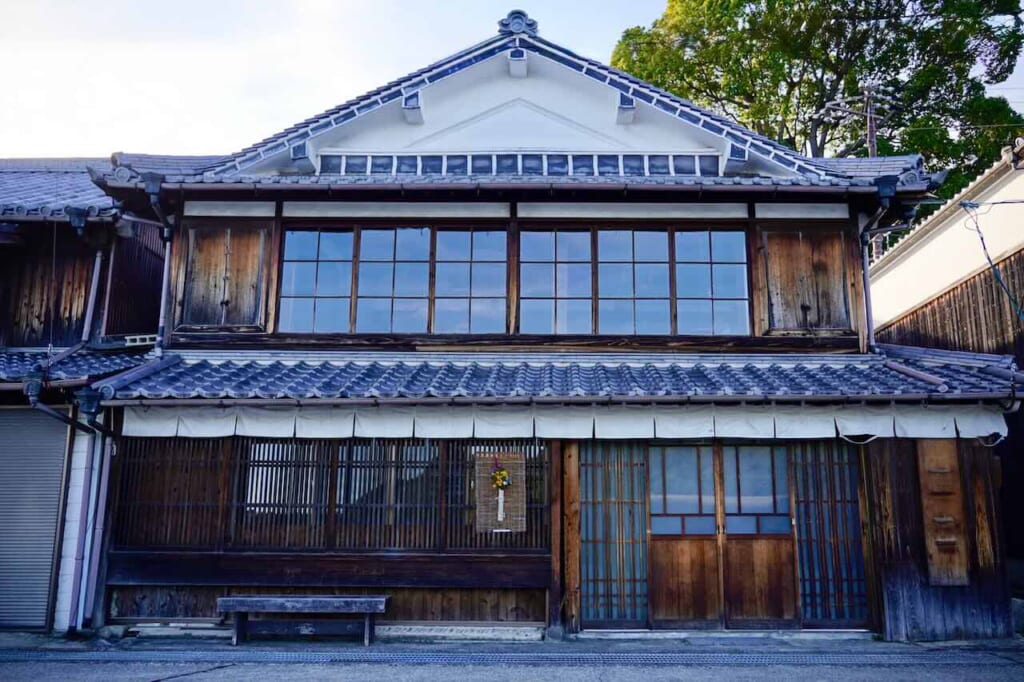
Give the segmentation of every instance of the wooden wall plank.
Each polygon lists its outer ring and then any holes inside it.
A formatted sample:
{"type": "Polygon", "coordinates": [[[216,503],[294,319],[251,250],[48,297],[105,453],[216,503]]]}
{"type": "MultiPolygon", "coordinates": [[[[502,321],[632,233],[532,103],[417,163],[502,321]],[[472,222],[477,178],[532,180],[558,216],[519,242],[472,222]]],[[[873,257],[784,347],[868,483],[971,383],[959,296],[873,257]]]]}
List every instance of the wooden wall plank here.
{"type": "Polygon", "coordinates": [[[956,440],[927,439],[918,441],[918,470],[921,494],[924,535],[930,583],[934,585],[969,585],[962,483],[960,473],[956,440]]]}
{"type": "Polygon", "coordinates": [[[853,330],[847,279],[849,253],[845,244],[845,233],[840,229],[802,229],[763,229],[762,234],[765,257],[764,277],[767,287],[769,329],[776,331],[853,330]]]}
{"type": "Polygon", "coordinates": [[[562,469],[563,487],[565,564],[564,583],[564,623],[568,632],[578,632],[580,628],[580,602],[581,592],[580,587],[581,569],[580,560],[581,556],[580,535],[580,488],[579,445],[578,441],[566,441],[562,445],[563,463],[562,469]]]}

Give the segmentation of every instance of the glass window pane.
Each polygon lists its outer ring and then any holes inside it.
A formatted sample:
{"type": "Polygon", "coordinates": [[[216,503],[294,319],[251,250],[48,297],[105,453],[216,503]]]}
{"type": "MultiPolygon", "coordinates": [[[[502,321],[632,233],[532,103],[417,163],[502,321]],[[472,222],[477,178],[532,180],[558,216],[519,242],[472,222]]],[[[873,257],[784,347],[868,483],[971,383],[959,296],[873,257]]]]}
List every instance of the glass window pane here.
{"type": "Polygon", "coordinates": [[[352,260],[353,232],[321,232],[320,237],[319,256],[320,260],[352,260]]]}
{"type": "Polygon", "coordinates": [[[592,328],[591,309],[591,300],[558,300],[556,307],[556,334],[593,334],[592,328]]]}
{"type": "Polygon", "coordinates": [[[714,330],[712,318],[712,306],[710,300],[691,300],[679,299],[677,303],[677,320],[678,334],[711,335],[714,330]]]}
{"type": "Polygon", "coordinates": [[[673,447],[665,449],[665,466],[666,510],[670,513],[696,513],[700,512],[698,497],[698,474],[696,449],[692,447],[673,447]]]}
{"type": "Polygon", "coordinates": [[[506,303],[504,298],[475,298],[471,300],[470,333],[504,333],[506,329],[506,303]]]}
{"type": "Polygon", "coordinates": [[[670,305],[668,299],[663,300],[639,300],[635,301],[636,319],[636,334],[671,334],[670,305]]]}
{"type": "Polygon", "coordinates": [[[367,170],[367,157],[359,155],[347,155],[345,158],[345,170],[346,174],[365,174],[367,170]]]}
{"type": "Polygon", "coordinates": [[[551,232],[522,232],[520,236],[520,259],[523,261],[554,261],[554,253],[555,235],[551,232]]]}
{"type": "Polygon", "coordinates": [[[556,155],[547,155],[547,171],[548,175],[558,175],[563,176],[568,174],[568,159],[567,155],[556,155]]]}
{"type": "Polygon", "coordinates": [[[711,448],[701,448],[700,453],[701,497],[701,509],[702,513],[715,513],[715,485],[714,462],[713,453],[711,448]]]}
{"type": "Polygon", "coordinates": [[[393,167],[393,157],[389,156],[373,156],[371,159],[371,173],[376,174],[391,174],[393,167]]]}
{"type": "Polygon", "coordinates": [[[751,535],[757,533],[757,528],[756,517],[752,516],[728,516],[726,519],[726,532],[730,534],[739,535],[751,535]]]}
{"type": "Polygon", "coordinates": [[[544,171],[543,164],[543,157],[539,154],[524,154],[522,157],[522,171],[524,175],[542,175],[544,171]]]}
{"type": "Polygon", "coordinates": [[[423,174],[442,173],[442,157],[438,155],[429,155],[421,157],[421,171],[423,174]]]}
{"type": "Polygon", "coordinates": [[[724,490],[723,493],[726,513],[739,513],[740,510],[738,502],[736,465],[736,448],[732,447],[723,447],[724,490]]]}
{"type": "Polygon", "coordinates": [[[664,512],[662,461],[663,456],[661,448],[652,447],[649,452],[649,474],[650,496],[650,513],[657,514],[664,512]]]}
{"type": "Polygon", "coordinates": [[[364,262],[359,264],[358,275],[358,292],[360,296],[391,296],[392,290],[393,263],[384,263],[364,262]]]}
{"type": "Polygon", "coordinates": [[[285,238],[285,243],[284,258],[287,260],[314,260],[317,256],[317,245],[318,233],[314,231],[287,231],[285,238]]]}
{"type": "Polygon", "coordinates": [[[425,261],[429,260],[430,228],[403,228],[397,230],[396,255],[396,260],[414,260],[425,261]]]}
{"type": "Polygon", "coordinates": [[[790,508],[790,504],[788,486],[788,458],[784,450],[780,448],[775,450],[774,461],[776,508],[776,512],[788,512],[790,508]]]}
{"type": "Polygon", "coordinates": [[[404,174],[413,174],[417,173],[418,158],[415,156],[406,155],[397,157],[397,173],[404,174]]]}
{"type": "Polygon", "coordinates": [[[673,161],[674,173],[677,175],[696,175],[696,161],[694,156],[681,155],[679,156],[673,156],[673,161]]]}
{"type": "Polygon", "coordinates": [[[437,263],[435,267],[435,296],[468,296],[470,292],[470,263],[437,263]]]}
{"type": "Polygon", "coordinates": [[[716,535],[716,521],[714,516],[691,516],[685,518],[685,535],[716,535]]]}
{"type": "Polygon", "coordinates": [[[650,175],[669,175],[669,157],[666,155],[650,155],[648,158],[648,170],[650,175]]]}
{"type": "Polygon", "coordinates": [[[739,484],[742,509],[744,513],[770,513],[774,511],[772,460],[771,451],[768,447],[752,446],[738,447],[739,457],[739,484]]]}
{"type": "Polygon", "coordinates": [[[631,261],[633,254],[633,233],[628,230],[600,230],[598,234],[598,257],[601,262],[616,261],[631,261]]]}
{"type": "Polygon", "coordinates": [[[490,264],[472,263],[472,284],[471,291],[473,296],[501,296],[505,294],[505,287],[506,281],[504,264],[490,264]]]}
{"type": "Polygon", "coordinates": [[[429,288],[429,263],[396,263],[395,268],[395,277],[394,292],[396,296],[424,297],[428,296],[429,288]]]}
{"type": "Polygon", "coordinates": [[[677,262],[710,262],[710,248],[709,233],[702,231],[677,231],[675,235],[675,256],[677,262]]]}
{"type": "Polygon", "coordinates": [[[668,236],[667,232],[661,231],[638,231],[634,233],[634,247],[635,261],[668,262],[668,236]]]}
{"type": "Polygon", "coordinates": [[[318,333],[347,333],[349,329],[350,298],[320,298],[315,301],[315,322],[314,331],[318,333]]]}
{"type": "Polygon", "coordinates": [[[491,174],[493,170],[493,159],[491,155],[474,155],[472,158],[472,172],[475,174],[491,174]]]}
{"type": "Polygon", "coordinates": [[[293,263],[287,262],[283,264],[282,273],[281,296],[302,295],[313,295],[315,290],[316,262],[299,262],[293,263]]]}
{"type": "Polygon", "coordinates": [[[281,332],[309,332],[313,330],[313,314],[314,304],[312,298],[281,298],[278,328],[281,332]]]}
{"type": "Polygon", "coordinates": [[[633,266],[629,264],[607,264],[601,263],[598,267],[598,292],[601,297],[632,298],[634,290],[633,283],[633,266]]]}
{"type": "Polygon", "coordinates": [[[317,274],[317,296],[346,296],[350,294],[351,284],[351,262],[326,261],[318,263],[317,274]]]}
{"type": "Polygon", "coordinates": [[[747,298],[747,290],[746,265],[726,265],[714,264],[712,268],[713,294],[714,298],[747,298]]]}
{"type": "Polygon", "coordinates": [[[450,175],[464,175],[467,173],[468,159],[466,155],[448,155],[446,158],[446,173],[450,175]]]}
{"type": "Polygon", "coordinates": [[[522,297],[553,297],[555,289],[554,284],[554,266],[550,264],[542,264],[528,263],[521,266],[520,288],[522,297]]]}
{"type": "Polygon", "coordinates": [[[434,328],[434,333],[469,333],[469,299],[435,299],[434,328]]]}
{"type": "Polygon", "coordinates": [[[728,262],[741,263],[746,262],[746,236],[744,232],[734,231],[720,231],[711,233],[712,259],[717,262],[728,262]]]}
{"type": "Polygon", "coordinates": [[[519,332],[523,334],[550,334],[554,332],[555,304],[554,300],[533,300],[525,299],[520,302],[519,332]]]}
{"type": "Polygon", "coordinates": [[[760,532],[764,534],[782,534],[787,535],[791,533],[792,526],[791,521],[789,516],[778,516],[775,515],[771,516],[759,516],[760,532]]]}
{"type": "Polygon", "coordinates": [[[467,231],[438,231],[436,239],[436,260],[441,261],[470,261],[471,245],[471,233],[467,231]]]}
{"type": "Polygon", "coordinates": [[[590,232],[559,232],[557,235],[557,254],[558,260],[565,261],[589,261],[591,252],[590,236],[590,232]]]}
{"type": "Polygon", "coordinates": [[[581,175],[590,176],[594,175],[593,159],[593,155],[573,155],[572,158],[573,175],[581,175]]]}
{"type": "Polygon", "coordinates": [[[393,260],[394,254],[394,230],[371,230],[363,229],[360,235],[360,256],[362,260],[393,260]]]}
{"type": "Polygon", "coordinates": [[[591,297],[591,266],[587,264],[558,264],[557,269],[557,296],[562,297],[591,297]]]}
{"type": "Polygon", "coordinates": [[[395,299],[393,314],[393,331],[397,333],[425,333],[427,329],[427,311],[428,301],[424,299],[395,299]]]}
{"type": "Polygon", "coordinates": [[[514,154],[499,154],[497,157],[497,173],[518,174],[519,170],[518,163],[518,157],[514,154]]]}
{"type": "Polygon", "coordinates": [[[356,331],[362,333],[377,333],[390,331],[391,313],[391,299],[385,298],[359,298],[357,302],[356,323],[356,331]]]}
{"type": "Polygon", "coordinates": [[[634,334],[633,313],[633,300],[609,300],[601,299],[599,303],[598,321],[599,327],[598,334],[623,334],[630,335],[634,334]]]}
{"type": "Polygon", "coordinates": [[[653,535],[678,535],[682,533],[681,520],[679,517],[663,517],[651,517],[651,531],[653,535]]]}
{"type": "Polygon", "coordinates": [[[714,334],[723,335],[749,335],[749,318],[747,301],[735,301],[725,300],[723,301],[714,301],[714,334]]]}
{"type": "Polygon", "coordinates": [[[711,266],[704,264],[693,264],[687,263],[676,265],[676,290],[678,298],[708,298],[712,295],[711,280],[711,266]]]}
{"type": "Polygon", "coordinates": [[[485,261],[500,261],[504,262],[506,259],[507,236],[505,231],[478,231],[473,233],[472,256],[474,260],[485,261]]]}
{"type": "Polygon", "coordinates": [[[667,298],[669,294],[669,272],[667,264],[636,264],[635,269],[636,297],[641,298],[667,298]]]}
{"type": "Polygon", "coordinates": [[[325,155],[320,157],[320,174],[337,174],[341,172],[341,156],[335,155],[325,155]]]}
{"type": "Polygon", "coordinates": [[[700,174],[703,176],[717,176],[719,169],[719,157],[702,155],[699,159],[700,174]]]}
{"type": "Polygon", "coordinates": [[[619,163],[619,159],[618,155],[598,155],[598,173],[603,176],[614,175],[620,175],[619,163]]]}

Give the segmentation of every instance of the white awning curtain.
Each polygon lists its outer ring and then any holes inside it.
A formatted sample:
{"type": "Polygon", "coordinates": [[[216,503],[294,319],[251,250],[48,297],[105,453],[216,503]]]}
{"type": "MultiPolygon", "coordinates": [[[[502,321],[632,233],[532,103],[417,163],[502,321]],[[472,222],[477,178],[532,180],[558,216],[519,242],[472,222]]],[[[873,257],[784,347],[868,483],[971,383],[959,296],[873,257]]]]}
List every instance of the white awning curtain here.
{"type": "Polygon", "coordinates": [[[322,438],[375,437],[386,438],[477,438],[660,439],[740,438],[761,439],[824,439],[837,437],[966,438],[1005,436],[1008,428],[999,409],[981,406],[738,406],[682,405],[678,406],[504,406],[339,407],[317,406],[303,407],[126,407],[123,432],[125,436],[205,438],[231,436],[322,438]]]}

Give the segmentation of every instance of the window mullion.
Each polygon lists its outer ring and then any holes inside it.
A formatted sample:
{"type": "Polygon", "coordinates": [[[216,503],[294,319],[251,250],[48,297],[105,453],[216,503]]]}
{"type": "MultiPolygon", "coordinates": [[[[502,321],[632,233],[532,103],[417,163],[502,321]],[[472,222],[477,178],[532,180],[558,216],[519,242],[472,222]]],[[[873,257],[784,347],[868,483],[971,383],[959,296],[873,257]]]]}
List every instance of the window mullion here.
{"type": "Polygon", "coordinates": [[[356,326],[356,315],[358,299],[358,274],[361,262],[361,239],[362,227],[353,227],[353,248],[351,273],[350,296],[349,325],[349,333],[355,332],[356,326]]]}

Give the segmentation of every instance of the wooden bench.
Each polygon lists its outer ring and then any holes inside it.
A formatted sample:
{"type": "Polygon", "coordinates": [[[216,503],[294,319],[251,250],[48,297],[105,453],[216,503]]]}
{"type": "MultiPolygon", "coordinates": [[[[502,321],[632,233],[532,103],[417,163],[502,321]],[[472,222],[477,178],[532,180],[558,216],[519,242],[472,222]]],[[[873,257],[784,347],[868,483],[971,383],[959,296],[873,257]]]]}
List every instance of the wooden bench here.
{"type": "MultiPolygon", "coordinates": [[[[390,596],[378,595],[331,596],[286,596],[243,596],[221,597],[217,599],[218,610],[222,613],[234,613],[234,629],[232,644],[236,645],[245,641],[250,631],[249,614],[254,613],[312,614],[360,614],[364,616],[362,626],[364,647],[374,640],[376,615],[384,612],[390,596]]],[[[343,621],[320,621],[315,625],[300,621],[296,623],[298,632],[308,634],[330,634],[357,633],[359,624],[343,621]]],[[[265,632],[282,633],[288,631],[280,628],[264,627],[265,632]]],[[[270,621],[257,621],[269,626],[270,621]]]]}

